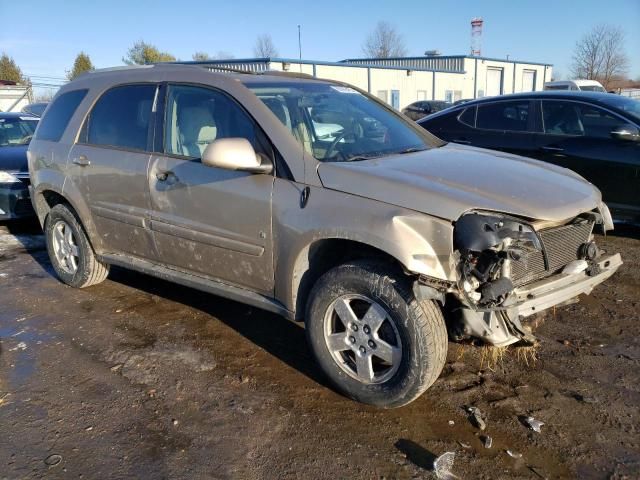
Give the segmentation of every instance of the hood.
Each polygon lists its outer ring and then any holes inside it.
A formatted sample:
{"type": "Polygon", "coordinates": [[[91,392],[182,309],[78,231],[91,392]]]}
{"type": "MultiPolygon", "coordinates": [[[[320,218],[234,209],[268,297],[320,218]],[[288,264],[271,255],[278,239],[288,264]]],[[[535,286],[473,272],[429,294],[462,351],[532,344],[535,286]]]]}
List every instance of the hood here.
{"type": "Polygon", "coordinates": [[[14,145],[12,146],[4,146],[0,147],[0,171],[19,172],[28,172],[27,155],[27,151],[28,145],[14,145]]]}
{"type": "Polygon", "coordinates": [[[600,193],[594,186],[572,171],[539,161],[495,151],[453,144],[425,151],[356,162],[323,163],[318,168],[320,179],[325,187],[418,211],[442,218],[455,221],[467,210],[489,210],[537,220],[561,221],[597,207],[601,199],[600,193]]]}

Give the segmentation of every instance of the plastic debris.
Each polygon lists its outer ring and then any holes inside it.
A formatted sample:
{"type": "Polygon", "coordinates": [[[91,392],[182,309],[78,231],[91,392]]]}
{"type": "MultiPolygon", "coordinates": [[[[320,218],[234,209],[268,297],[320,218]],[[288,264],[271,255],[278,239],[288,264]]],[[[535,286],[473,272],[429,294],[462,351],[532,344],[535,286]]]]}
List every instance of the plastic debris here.
{"type": "Polygon", "coordinates": [[[11,351],[21,350],[23,351],[27,349],[27,346],[25,342],[20,342],[16,345],[17,346],[8,350],[11,351]]]}
{"type": "Polygon", "coordinates": [[[482,435],[481,439],[483,442],[484,446],[486,449],[490,449],[492,446],[492,437],[487,435],[483,436],[482,435]]]}
{"type": "Polygon", "coordinates": [[[470,449],[471,447],[471,445],[463,442],[462,441],[458,441],[458,443],[462,448],[466,449],[470,449]]]}
{"type": "Polygon", "coordinates": [[[460,478],[456,476],[451,472],[453,465],[455,457],[455,452],[446,452],[434,460],[433,467],[435,474],[437,479],[444,480],[450,480],[457,479],[460,478]]]}
{"type": "Polygon", "coordinates": [[[544,423],[530,416],[524,419],[525,423],[533,430],[536,432],[540,433],[541,431],[541,426],[545,424],[544,423]]]}
{"type": "Polygon", "coordinates": [[[451,420],[450,421],[449,419],[448,424],[451,426],[455,425],[455,421],[451,420]]]}
{"type": "Polygon", "coordinates": [[[50,466],[54,466],[59,464],[62,460],[62,456],[58,454],[52,454],[47,457],[46,457],[44,461],[46,465],[50,466]]]}
{"type": "Polygon", "coordinates": [[[468,407],[467,410],[470,416],[469,417],[470,421],[478,428],[483,431],[486,429],[486,416],[481,412],[479,408],[475,407],[468,407]]]}
{"type": "Polygon", "coordinates": [[[522,458],[522,454],[511,450],[506,450],[506,453],[513,458],[520,459],[518,458],[522,458]]]}

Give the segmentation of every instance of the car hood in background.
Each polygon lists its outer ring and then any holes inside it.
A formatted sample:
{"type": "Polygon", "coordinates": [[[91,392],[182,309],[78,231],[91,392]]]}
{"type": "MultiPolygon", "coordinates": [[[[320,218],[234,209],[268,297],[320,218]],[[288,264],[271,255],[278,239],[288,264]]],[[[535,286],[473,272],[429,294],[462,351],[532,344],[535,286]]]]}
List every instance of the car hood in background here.
{"type": "Polygon", "coordinates": [[[0,147],[0,171],[21,172],[28,172],[27,155],[27,151],[28,145],[14,145],[12,146],[4,146],[0,147]]]}
{"type": "Polygon", "coordinates": [[[601,199],[599,191],[591,184],[570,170],[534,160],[500,152],[452,144],[426,151],[355,162],[322,163],[317,170],[325,187],[418,211],[453,221],[469,210],[489,210],[537,220],[561,221],[597,207],[601,199]]]}

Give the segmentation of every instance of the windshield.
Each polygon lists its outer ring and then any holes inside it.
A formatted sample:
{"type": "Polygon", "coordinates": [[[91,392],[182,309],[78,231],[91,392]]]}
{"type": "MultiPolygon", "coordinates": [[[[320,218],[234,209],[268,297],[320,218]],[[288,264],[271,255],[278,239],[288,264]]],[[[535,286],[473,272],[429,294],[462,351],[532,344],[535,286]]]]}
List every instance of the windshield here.
{"type": "Polygon", "coordinates": [[[37,118],[26,117],[4,118],[0,118],[0,147],[16,145],[24,145],[29,143],[32,137],[38,123],[37,118]]]}
{"type": "Polygon", "coordinates": [[[624,111],[632,117],[637,121],[640,121],[640,100],[633,99],[628,97],[621,96],[612,94],[609,94],[605,96],[602,96],[606,98],[599,98],[599,100],[606,104],[610,106],[618,109],[624,111]]]}
{"type": "Polygon", "coordinates": [[[301,145],[318,160],[330,162],[355,161],[395,154],[424,150],[437,144],[435,137],[431,143],[429,134],[413,128],[400,117],[394,114],[373,100],[351,88],[337,85],[307,82],[291,82],[271,83],[262,84],[250,83],[246,85],[253,93],[257,95],[288,129],[301,145]]]}

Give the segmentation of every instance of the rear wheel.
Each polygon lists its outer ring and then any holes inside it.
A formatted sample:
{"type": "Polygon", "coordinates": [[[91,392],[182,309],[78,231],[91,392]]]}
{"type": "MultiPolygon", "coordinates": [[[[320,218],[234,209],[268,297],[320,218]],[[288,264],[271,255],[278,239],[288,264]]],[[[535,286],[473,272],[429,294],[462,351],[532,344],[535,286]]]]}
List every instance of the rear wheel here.
{"type": "Polygon", "coordinates": [[[413,295],[409,280],[401,273],[379,263],[361,261],[338,266],[322,276],[313,289],[308,306],[306,320],[307,337],[317,361],[337,388],[348,396],[362,402],[388,408],[398,407],[409,403],[420,395],[436,380],[444,365],[447,349],[447,336],[445,324],[439,308],[434,302],[418,302],[413,295]]]}
{"type": "Polygon", "coordinates": [[[58,276],[64,283],[77,288],[82,288],[99,283],[106,279],[109,271],[109,265],[98,261],[85,233],[76,216],[69,207],[63,204],[57,204],[50,210],[45,222],[45,234],[47,248],[52,265],[58,276]]]}

